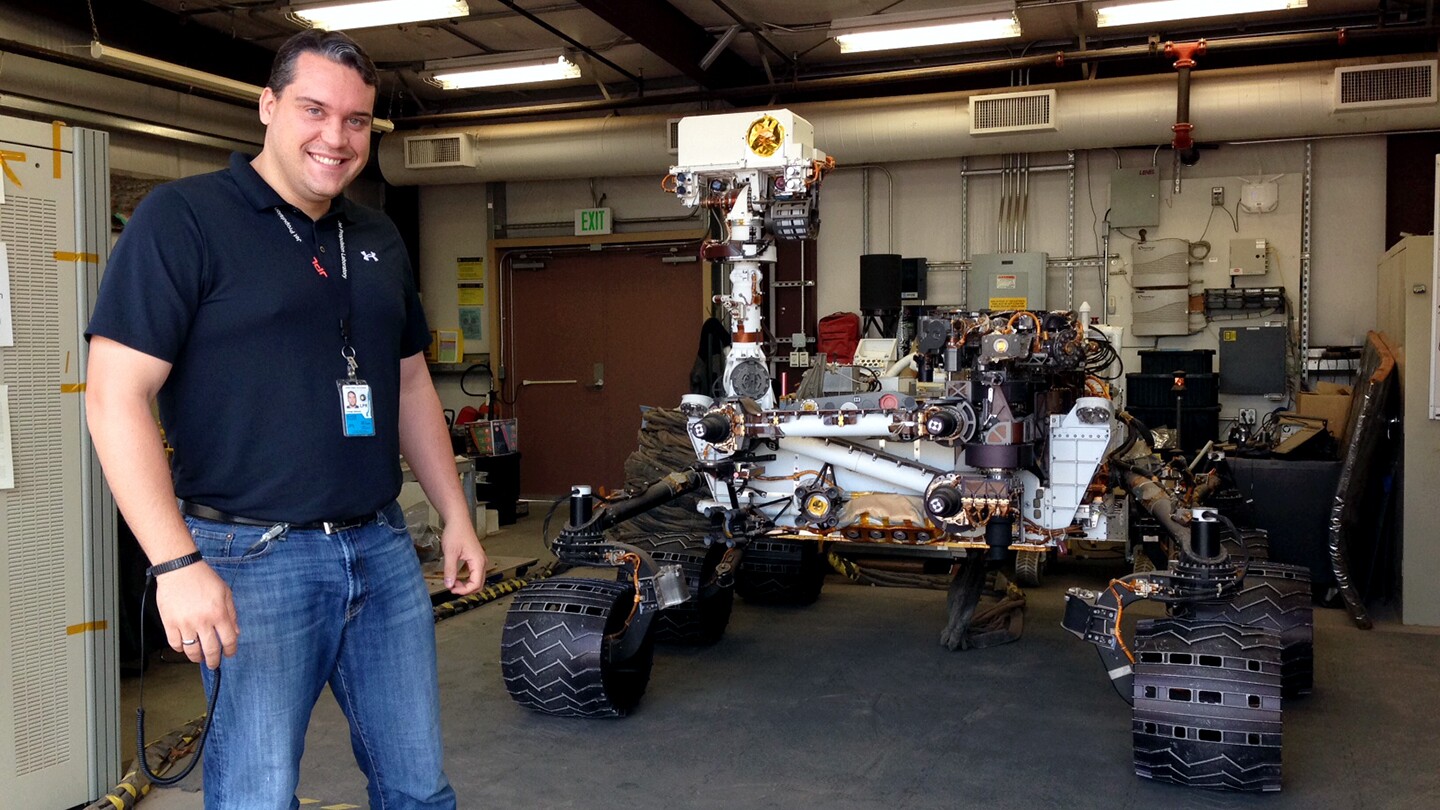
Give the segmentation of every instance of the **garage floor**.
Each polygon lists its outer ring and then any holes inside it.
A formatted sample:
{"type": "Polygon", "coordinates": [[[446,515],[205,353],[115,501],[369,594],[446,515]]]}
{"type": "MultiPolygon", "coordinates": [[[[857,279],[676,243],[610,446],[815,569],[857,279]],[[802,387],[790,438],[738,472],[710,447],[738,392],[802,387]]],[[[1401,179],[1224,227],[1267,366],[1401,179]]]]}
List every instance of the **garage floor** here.
{"type": "MultiPolygon", "coordinates": [[[[1092,648],[1059,628],[1063,591],[1070,585],[1099,586],[1116,569],[1090,562],[1052,569],[1043,588],[1030,589],[1024,639],[1014,645],[955,654],[937,644],[946,615],[942,592],[861,587],[832,575],[820,600],[809,608],[763,608],[738,601],[725,639],[710,648],[659,648],[647,696],[629,719],[596,721],[543,717],[520,710],[506,695],[499,674],[499,639],[508,598],[437,625],[449,775],[465,808],[953,808],[961,805],[1006,808],[1433,808],[1440,788],[1440,713],[1433,711],[1440,670],[1440,633],[1404,628],[1391,619],[1368,632],[1355,629],[1341,610],[1316,610],[1316,692],[1286,705],[1283,793],[1265,796],[1204,792],[1139,781],[1130,768],[1129,708],[1115,695],[1092,648]]],[[[298,794],[307,808],[366,807],[363,777],[353,763],[344,719],[328,692],[314,711],[298,794]]],[[[152,739],[204,711],[193,665],[161,663],[147,677],[148,734],[152,739]]],[[[540,554],[538,513],[486,539],[491,555],[540,554]]],[[[147,810],[202,808],[198,771],[186,787],[154,791],[141,804],[147,810]]],[[[134,681],[124,682],[124,718],[133,718],[134,681]]]]}

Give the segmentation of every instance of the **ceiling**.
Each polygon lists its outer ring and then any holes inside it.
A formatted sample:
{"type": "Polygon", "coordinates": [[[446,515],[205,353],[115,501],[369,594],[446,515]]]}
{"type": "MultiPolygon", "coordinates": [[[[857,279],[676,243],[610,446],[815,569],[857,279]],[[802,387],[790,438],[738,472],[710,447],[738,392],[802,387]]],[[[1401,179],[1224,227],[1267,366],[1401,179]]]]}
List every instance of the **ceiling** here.
{"type": "MultiPolygon", "coordinates": [[[[992,0],[582,0],[469,0],[470,15],[463,19],[350,31],[383,69],[377,113],[403,124],[452,119],[462,113],[493,120],[665,104],[764,104],[1058,82],[1171,70],[1171,61],[1148,44],[1206,38],[1218,46],[1200,60],[1199,69],[1435,50],[1434,0],[1309,0],[1309,8],[1129,29],[1096,29],[1091,0],[1017,0],[1017,15],[1024,33],[1020,41],[862,54],[842,54],[827,32],[832,19],[994,4],[992,0]],[[430,60],[557,48],[572,50],[585,73],[582,79],[518,89],[446,92],[422,77],[423,64],[430,60]],[[705,68],[700,60],[731,26],[740,26],[726,48],[705,68]]],[[[94,0],[93,28],[103,43],[261,85],[275,48],[299,27],[285,16],[289,0],[94,0]]],[[[85,0],[6,0],[84,30],[92,29],[91,4],[85,0]]]]}

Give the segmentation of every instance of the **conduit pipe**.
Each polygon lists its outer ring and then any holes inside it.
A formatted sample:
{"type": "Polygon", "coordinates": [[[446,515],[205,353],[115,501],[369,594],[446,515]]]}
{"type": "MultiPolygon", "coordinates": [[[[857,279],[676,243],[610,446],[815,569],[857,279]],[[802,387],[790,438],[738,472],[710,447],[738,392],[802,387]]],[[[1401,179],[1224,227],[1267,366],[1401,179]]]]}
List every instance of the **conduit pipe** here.
{"type": "MultiPolygon", "coordinates": [[[[791,109],[815,125],[815,143],[845,165],[956,158],[970,155],[1080,150],[1169,141],[1171,122],[1163,112],[1176,102],[1173,80],[1164,74],[1056,85],[1055,131],[1035,131],[1003,138],[969,136],[968,92],[792,105],[791,109]]],[[[673,113],[474,126],[431,131],[465,133],[474,138],[479,161],[476,167],[406,169],[404,165],[404,135],[416,133],[399,130],[381,137],[378,162],[387,180],[394,185],[432,185],[594,177],[599,170],[606,176],[665,175],[675,157],[668,152],[667,131],[673,113]]],[[[1433,105],[1332,112],[1334,68],[1436,57],[1433,53],[1380,59],[1346,60],[1209,71],[1190,99],[1190,114],[1205,122],[1207,143],[1434,129],[1439,122],[1433,105]]]]}
{"type": "Polygon", "coordinates": [[[1190,120],[1191,72],[1196,65],[1194,57],[1204,55],[1207,48],[1206,40],[1202,39],[1196,42],[1184,43],[1167,42],[1165,46],[1165,55],[1177,57],[1174,66],[1178,75],[1177,90],[1177,109],[1176,122],[1173,126],[1174,137],[1172,141],[1172,147],[1181,162],[1188,166],[1198,162],[1198,152],[1192,137],[1193,125],[1190,120]]]}

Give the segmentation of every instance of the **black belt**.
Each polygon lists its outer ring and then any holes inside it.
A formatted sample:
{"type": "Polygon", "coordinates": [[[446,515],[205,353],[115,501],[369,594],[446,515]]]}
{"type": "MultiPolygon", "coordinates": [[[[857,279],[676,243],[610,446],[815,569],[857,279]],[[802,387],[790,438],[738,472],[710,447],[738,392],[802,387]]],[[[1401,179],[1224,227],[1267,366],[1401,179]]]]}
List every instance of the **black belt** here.
{"type": "Polygon", "coordinates": [[[228,514],[200,504],[181,500],[178,505],[182,514],[206,520],[240,525],[268,527],[283,523],[296,530],[322,530],[327,534],[333,534],[343,530],[357,528],[376,520],[376,512],[371,512],[361,516],[331,520],[306,522],[302,523],[270,520],[261,520],[228,514]]]}

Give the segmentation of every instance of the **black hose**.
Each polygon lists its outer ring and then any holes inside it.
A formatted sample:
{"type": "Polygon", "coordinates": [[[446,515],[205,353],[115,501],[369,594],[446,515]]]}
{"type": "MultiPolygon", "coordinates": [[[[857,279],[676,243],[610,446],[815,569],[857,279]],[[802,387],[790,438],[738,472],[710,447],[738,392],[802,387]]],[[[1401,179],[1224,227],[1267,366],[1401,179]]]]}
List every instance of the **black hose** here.
{"type": "MultiPolygon", "coordinates": [[[[186,778],[200,760],[213,720],[215,708],[221,684],[222,669],[218,667],[214,670],[214,680],[207,703],[205,728],[198,737],[194,753],[189,763],[175,776],[161,777],[151,772],[147,759],[144,726],[145,711],[143,697],[143,683],[144,675],[142,666],[136,713],[136,737],[137,767],[151,783],[161,787],[171,787],[186,778]]],[[[140,634],[140,647],[142,656],[146,654],[145,635],[145,618],[149,592],[154,582],[154,576],[148,575],[142,595],[140,634]]]]}

